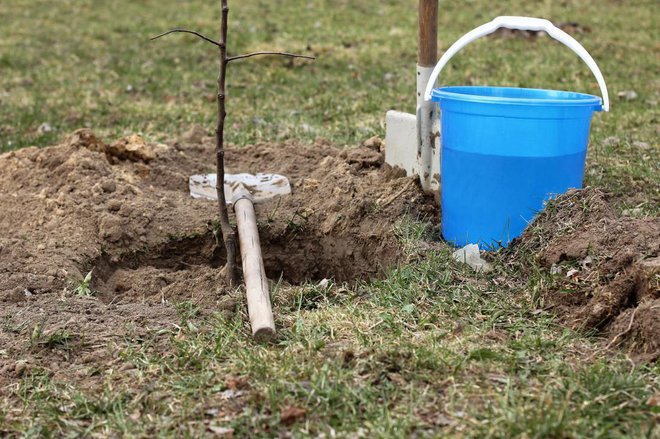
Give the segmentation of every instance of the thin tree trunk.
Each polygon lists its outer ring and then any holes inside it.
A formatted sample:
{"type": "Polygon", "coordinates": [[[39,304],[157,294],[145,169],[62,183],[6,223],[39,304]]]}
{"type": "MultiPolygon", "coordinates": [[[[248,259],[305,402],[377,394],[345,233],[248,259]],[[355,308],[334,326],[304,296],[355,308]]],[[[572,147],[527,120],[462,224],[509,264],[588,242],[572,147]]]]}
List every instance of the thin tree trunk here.
{"type": "Polygon", "coordinates": [[[230,225],[227,205],[224,190],[224,124],[226,116],[225,104],[226,98],[226,72],[228,64],[233,61],[263,55],[276,55],[294,58],[304,58],[314,60],[312,56],[301,55],[285,52],[257,52],[228,57],[227,53],[228,7],[228,0],[221,0],[221,7],[222,13],[220,25],[220,41],[216,41],[197,32],[192,30],[176,28],[150,38],[154,40],[173,33],[185,33],[192,34],[209,43],[216,45],[219,49],[219,67],[217,103],[218,109],[216,132],[216,172],[217,176],[216,189],[218,202],[221,230],[226,251],[227,261],[225,268],[225,274],[230,285],[238,286],[237,257],[237,231],[230,225]]]}
{"type": "Polygon", "coordinates": [[[227,0],[221,0],[222,16],[220,25],[219,58],[220,69],[218,79],[218,92],[217,97],[218,113],[216,131],[216,168],[217,180],[216,187],[218,202],[221,229],[226,252],[227,260],[225,268],[225,272],[230,285],[234,286],[238,286],[238,276],[236,264],[236,253],[237,245],[236,232],[229,222],[228,210],[224,190],[224,125],[226,114],[225,106],[226,94],[225,90],[227,61],[227,40],[228,18],[229,9],[227,0]]]}

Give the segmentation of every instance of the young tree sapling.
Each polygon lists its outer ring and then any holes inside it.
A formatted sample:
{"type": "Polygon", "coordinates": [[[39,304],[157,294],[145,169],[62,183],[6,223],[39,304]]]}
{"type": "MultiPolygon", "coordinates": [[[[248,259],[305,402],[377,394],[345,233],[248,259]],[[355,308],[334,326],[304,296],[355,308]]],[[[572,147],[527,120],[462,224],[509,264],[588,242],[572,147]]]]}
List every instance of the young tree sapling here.
{"type": "Polygon", "coordinates": [[[221,230],[227,257],[225,271],[229,284],[233,286],[238,285],[238,275],[236,263],[237,240],[235,229],[230,225],[224,190],[224,124],[226,116],[226,74],[228,64],[237,60],[264,55],[273,55],[294,58],[304,58],[314,60],[315,57],[284,52],[266,51],[255,52],[234,56],[228,56],[227,47],[228,14],[229,14],[228,0],[221,0],[220,40],[216,41],[198,32],[186,29],[172,29],[150,39],[154,40],[173,33],[187,33],[192,34],[205,41],[219,47],[219,73],[217,81],[218,92],[217,97],[218,114],[215,132],[216,148],[216,166],[217,180],[216,187],[218,202],[221,230]]]}

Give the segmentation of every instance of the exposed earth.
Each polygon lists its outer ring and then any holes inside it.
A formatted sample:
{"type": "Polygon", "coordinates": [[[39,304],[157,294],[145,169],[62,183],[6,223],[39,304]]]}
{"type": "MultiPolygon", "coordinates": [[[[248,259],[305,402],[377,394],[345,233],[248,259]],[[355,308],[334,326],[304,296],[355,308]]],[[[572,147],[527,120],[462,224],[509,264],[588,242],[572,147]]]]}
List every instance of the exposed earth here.
{"type": "MultiPolygon", "coordinates": [[[[140,335],[141,328],[171,328],[178,320],[175,304],[186,301],[207,313],[217,310],[235,311],[239,294],[225,285],[221,271],[225,261],[224,248],[218,244],[217,203],[189,197],[188,176],[213,171],[213,139],[193,131],[182,141],[169,144],[148,144],[139,136],[130,136],[108,144],[88,130],[78,130],[62,144],[44,149],[28,148],[0,156],[0,302],[2,309],[0,381],[19,377],[32,366],[44,367],[63,380],[90,375],[90,368],[110,367],[114,360],[111,346],[128,333],[140,335]],[[80,354],[70,355],[67,349],[50,349],[55,345],[85,345],[80,354]],[[90,271],[92,280],[86,289],[83,280],[90,271]]],[[[423,194],[414,180],[383,164],[382,143],[376,137],[358,148],[343,150],[322,142],[314,144],[263,144],[226,151],[227,172],[277,172],[290,178],[293,195],[256,206],[266,271],[271,282],[295,283],[332,279],[338,282],[365,280],[378,275],[401,259],[403,252],[392,230],[405,215],[437,222],[433,199],[423,194]]]]}
{"type": "MultiPolygon", "coordinates": [[[[57,379],[98,384],[96,371],[125,365],[118,354],[124,336],[134,337],[175,326],[179,321],[176,304],[189,301],[205,313],[220,310],[233,313],[243,305],[238,292],[225,286],[220,268],[225,264],[223,248],[218,242],[215,202],[190,198],[188,176],[214,171],[212,138],[193,131],[182,141],[165,144],[149,144],[138,136],[130,136],[108,144],[88,130],[78,130],[59,145],[43,149],[29,148],[0,155],[0,320],[0,384],[17,380],[34,366],[48,370],[57,379]],[[53,349],[62,346],[77,346],[74,356],[71,349],[53,349]],[[91,272],[89,286],[82,281],[91,272]]],[[[293,142],[227,149],[228,172],[277,172],[290,178],[293,194],[256,207],[267,275],[273,283],[293,284],[330,278],[342,283],[374,278],[402,260],[404,253],[393,230],[405,215],[437,224],[438,213],[433,197],[425,196],[414,179],[383,163],[382,144],[376,137],[355,148],[342,150],[321,141],[309,146],[293,142]]],[[[659,273],[660,223],[657,218],[633,218],[616,215],[602,192],[590,189],[570,193],[555,201],[507,252],[508,262],[522,264],[523,255],[532,255],[555,280],[541,289],[544,305],[572,328],[597,331],[605,335],[604,351],[619,346],[641,361],[656,361],[660,355],[660,310],[659,273]]],[[[154,350],[168,338],[152,341],[154,350]]]]}
{"type": "Polygon", "coordinates": [[[629,215],[618,215],[611,206],[608,195],[597,189],[588,188],[580,191],[571,191],[551,203],[545,210],[512,246],[510,253],[511,260],[521,262],[523,253],[531,253],[552,275],[552,282],[542,287],[540,292],[546,307],[559,317],[560,321],[575,329],[595,332],[606,336],[606,348],[620,347],[631,354],[632,358],[639,361],[656,361],[660,356],[660,220],[656,217],[637,218],[629,215]]]}

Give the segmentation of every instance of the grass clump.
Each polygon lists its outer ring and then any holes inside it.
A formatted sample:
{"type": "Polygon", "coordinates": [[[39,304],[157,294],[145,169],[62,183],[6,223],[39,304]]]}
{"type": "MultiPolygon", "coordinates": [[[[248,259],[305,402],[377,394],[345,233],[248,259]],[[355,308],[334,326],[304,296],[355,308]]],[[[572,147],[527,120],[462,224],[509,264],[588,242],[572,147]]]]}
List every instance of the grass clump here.
{"type": "Polygon", "coordinates": [[[81,296],[85,296],[89,297],[94,295],[95,293],[91,286],[92,280],[92,274],[93,270],[90,270],[85,276],[81,282],[76,286],[74,290],[74,294],[81,296]]]}

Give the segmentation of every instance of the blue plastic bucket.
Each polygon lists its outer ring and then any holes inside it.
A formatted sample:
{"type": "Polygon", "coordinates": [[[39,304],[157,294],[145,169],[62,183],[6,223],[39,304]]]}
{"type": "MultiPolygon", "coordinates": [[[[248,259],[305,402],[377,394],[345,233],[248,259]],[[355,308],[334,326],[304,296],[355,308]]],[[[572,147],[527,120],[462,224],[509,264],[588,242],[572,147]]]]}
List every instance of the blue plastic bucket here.
{"type": "Polygon", "coordinates": [[[578,42],[546,20],[527,17],[498,17],[463,36],[445,52],[430,76],[424,98],[438,103],[441,115],[441,178],[442,234],[445,240],[457,246],[477,243],[486,248],[505,247],[522,232],[544,206],[545,201],[572,188],[582,188],[591,117],[594,112],[610,108],[607,90],[603,77],[594,60],[578,42]],[[480,37],[493,32],[500,27],[525,30],[542,30],[572,49],[591,69],[599,83],[604,103],[599,96],[563,91],[501,87],[471,86],[433,87],[442,68],[462,47],[480,37]]]}
{"type": "Polygon", "coordinates": [[[590,124],[593,112],[601,110],[601,97],[584,94],[560,91],[497,87],[458,87],[441,87],[432,91],[432,100],[438,103],[441,111],[442,153],[441,172],[442,232],[444,239],[458,246],[474,243],[490,248],[500,245],[505,246],[514,238],[520,235],[527,225],[542,208],[548,198],[582,186],[590,124]]]}

